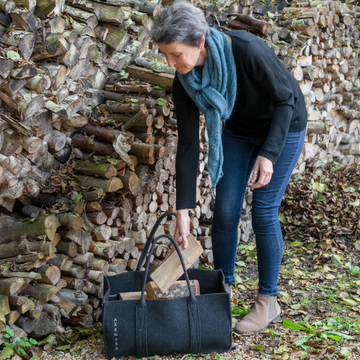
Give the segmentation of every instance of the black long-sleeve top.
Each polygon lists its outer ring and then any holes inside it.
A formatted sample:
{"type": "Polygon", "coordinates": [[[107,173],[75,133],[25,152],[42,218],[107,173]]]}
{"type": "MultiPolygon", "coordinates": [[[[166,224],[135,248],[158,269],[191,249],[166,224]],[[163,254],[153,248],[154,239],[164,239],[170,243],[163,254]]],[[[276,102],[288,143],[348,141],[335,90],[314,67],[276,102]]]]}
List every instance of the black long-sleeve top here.
{"type": "MultiPolygon", "coordinates": [[[[253,34],[240,30],[235,30],[226,33],[231,37],[237,76],[237,95],[235,105],[230,118],[225,123],[225,127],[236,134],[255,138],[264,132],[268,133],[266,140],[258,154],[265,157],[275,164],[283,148],[288,132],[299,132],[305,129],[307,121],[307,113],[304,98],[298,83],[270,48],[253,34]]],[[[178,131],[178,144],[176,161],[177,209],[196,208],[196,181],[199,158],[199,111],[195,103],[188,95],[182,86],[177,76],[175,76],[173,87],[173,98],[177,115],[178,131]]]]}

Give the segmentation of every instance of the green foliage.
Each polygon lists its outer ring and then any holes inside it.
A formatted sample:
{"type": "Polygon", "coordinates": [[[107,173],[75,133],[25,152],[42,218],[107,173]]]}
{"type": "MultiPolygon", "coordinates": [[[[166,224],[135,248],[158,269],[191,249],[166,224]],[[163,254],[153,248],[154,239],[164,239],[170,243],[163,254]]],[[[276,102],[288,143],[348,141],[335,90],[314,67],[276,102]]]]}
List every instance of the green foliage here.
{"type": "Polygon", "coordinates": [[[159,63],[155,63],[155,64],[151,66],[151,69],[159,71],[161,70],[161,64],[159,63]]]}
{"type": "Polygon", "coordinates": [[[20,59],[20,55],[17,52],[13,51],[8,51],[7,53],[7,57],[11,60],[16,60],[20,59]]]}
{"type": "MultiPolygon", "coordinates": [[[[16,337],[11,343],[7,342],[4,342],[5,346],[1,352],[0,355],[0,359],[2,360],[9,359],[13,354],[14,356],[14,349],[18,354],[25,355],[26,355],[26,350],[25,352],[24,348],[31,348],[32,345],[36,345],[37,341],[36,340],[32,338],[24,337],[23,340],[19,337],[16,337]]],[[[6,325],[6,332],[3,337],[10,339],[9,338],[13,337],[15,333],[14,332],[10,327],[11,326],[6,325]]],[[[30,360],[35,360],[40,358],[34,356],[29,359],[30,360]]]]}
{"type": "Polygon", "coordinates": [[[74,200],[79,200],[83,198],[83,195],[78,193],[79,192],[74,191],[71,196],[71,199],[74,200]]]}
{"type": "Polygon", "coordinates": [[[244,316],[246,315],[251,311],[246,309],[246,305],[244,301],[241,301],[241,304],[243,305],[239,305],[232,308],[232,315],[235,317],[240,316],[244,316]]]}
{"type": "Polygon", "coordinates": [[[14,353],[13,349],[8,346],[5,346],[3,350],[1,351],[0,355],[0,359],[3,360],[11,358],[14,353]]]}
{"type": "Polygon", "coordinates": [[[289,223],[284,214],[283,213],[279,213],[278,218],[279,216],[279,221],[284,224],[285,224],[285,225],[289,223]]]}
{"type": "Polygon", "coordinates": [[[157,85],[153,87],[155,88],[153,89],[159,90],[163,90],[163,91],[167,90],[157,85]]]}
{"type": "Polygon", "coordinates": [[[77,175],[71,174],[73,175],[68,176],[68,179],[71,180],[75,181],[76,183],[80,185],[81,183],[81,181],[77,175]]]}
{"type": "Polygon", "coordinates": [[[125,72],[125,70],[121,70],[118,76],[121,78],[119,79],[127,79],[129,77],[129,73],[125,72]]]}
{"type": "Polygon", "coordinates": [[[167,102],[168,101],[162,98],[158,98],[156,101],[156,104],[162,106],[166,104],[167,102]]]}
{"type": "Polygon", "coordinates": [[[71,345],[72,344],[66,344],[68,345],[63,345],[56,347],[56,350],[61,351],[70,349],[71,345]]]}
{"type": "Polygon", "coordinates": [[[339,331],[343,329],[343,325],[339,319],[329,318],[316,322],[312,325],[307,321],[300,321],[298,324],[286,318],[283,323],[284,327],[296,330],[302,330],[307,332],[308,334],[302,337],[302,338],[295,342],[295,345],[301,347],[305,350],[311,346],[305,344],[309,339],[313,338],[313,341],[317,339],[319,340],[323,339],[326,340],[330,339],[339,342],[346,339],[351,340],[355,339],[355,336],[348,335],[339,331]]]}

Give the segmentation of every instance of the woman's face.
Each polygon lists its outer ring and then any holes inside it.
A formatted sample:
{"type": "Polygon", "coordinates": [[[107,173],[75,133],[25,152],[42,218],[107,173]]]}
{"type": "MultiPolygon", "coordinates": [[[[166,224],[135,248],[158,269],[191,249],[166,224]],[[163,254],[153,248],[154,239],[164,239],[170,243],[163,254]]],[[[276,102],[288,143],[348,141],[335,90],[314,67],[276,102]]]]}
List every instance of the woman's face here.
{"type": "Polygon", "coordinates": [[[180,74],[185,74],[191,71],[195,66],[199,65],[200,52],[202,51],[203,46],[203,42],[201,42],[199,47],[190,46],[179,42],[175,42],[170,44],[166,44],[158,43],[159,50],[165,54],[168,64],[168,66],[172,67],[174,66],[180,74]]]}

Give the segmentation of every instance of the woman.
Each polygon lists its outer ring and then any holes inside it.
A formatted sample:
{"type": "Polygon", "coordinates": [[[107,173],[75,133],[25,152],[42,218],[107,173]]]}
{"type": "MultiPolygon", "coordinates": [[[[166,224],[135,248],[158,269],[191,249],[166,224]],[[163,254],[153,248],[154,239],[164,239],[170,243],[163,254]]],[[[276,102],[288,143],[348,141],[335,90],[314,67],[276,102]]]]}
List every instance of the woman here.
{"type": "Polygon", "coordinates": [[[174,239],[185,247],[190,230],[188,210],[196,207],[196,181],[199,156],[199,111],[204,112],[209,140],[209,155],[208,168],[216,193],[212,227],[212,239],[215,268],[223,270],[227,291],[231,294],[231,286],[235,283],[234,272],[238,236],[237,232],[246,186],[250,175],[253,188],[252,223],[256,239],[259,277],[259,292],[252,311],[235,326],[238,333],[258,332],[280,318],[280,308],[277,301],[277,284],[282,255],[283,241],[278,216],[278,211],[286,186],[303,147],[307,117],[304,98],[297,82],[267,45],[253,34],[238,30],[223,33],[208,27],[201,10],[184,1],[178,1],[164,8],[155,19],[151,36],[167,59],[168,65],[178,69],[173,84],[173,97],[177,115],[179,139],[176,162],[177,188],[177,222],[174,239]]]}

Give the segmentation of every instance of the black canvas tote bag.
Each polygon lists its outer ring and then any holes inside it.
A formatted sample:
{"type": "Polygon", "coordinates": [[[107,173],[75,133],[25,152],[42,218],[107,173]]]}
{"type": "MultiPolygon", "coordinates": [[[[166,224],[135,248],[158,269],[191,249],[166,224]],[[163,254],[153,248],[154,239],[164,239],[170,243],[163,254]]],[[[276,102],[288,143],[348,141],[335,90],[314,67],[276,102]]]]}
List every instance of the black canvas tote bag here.
{"type": "Polygon", "coordinates": [[[107,359],[132,356],[138,357],[146,357],[156,355],[168,355],[173,353],[190,354],[218,352],[227,352],[232,346],[232,324],[230,296],[225,290],[224,276],[221,270],[186,269],[184,262],[177,244],[169,235],[161,235],[151,242],[157,228],[163,218],[174,213],[165,213],[156,223],[148,239],[136,270],[104,278],[103,321],[103,332],[107,359]],[[149,275],[153,271],[149,269],[150,255],[147,260],[145,271],[141,271],[140,269],[150,246],[149,254],[151,254],[157,241],[163,237],[168,238],[173,244],[179,256],[185,273],[179,280],[186,280],[190,293],[189,297],[166,299],[144,299],[146,282],[152,281],[149,275]],[[119,293],[137,291],[142,291],[141,300],[119,300],[119,293]],[[198,279],[200,287],[200,295],[194,296],[188,280],[198,279]]]}

